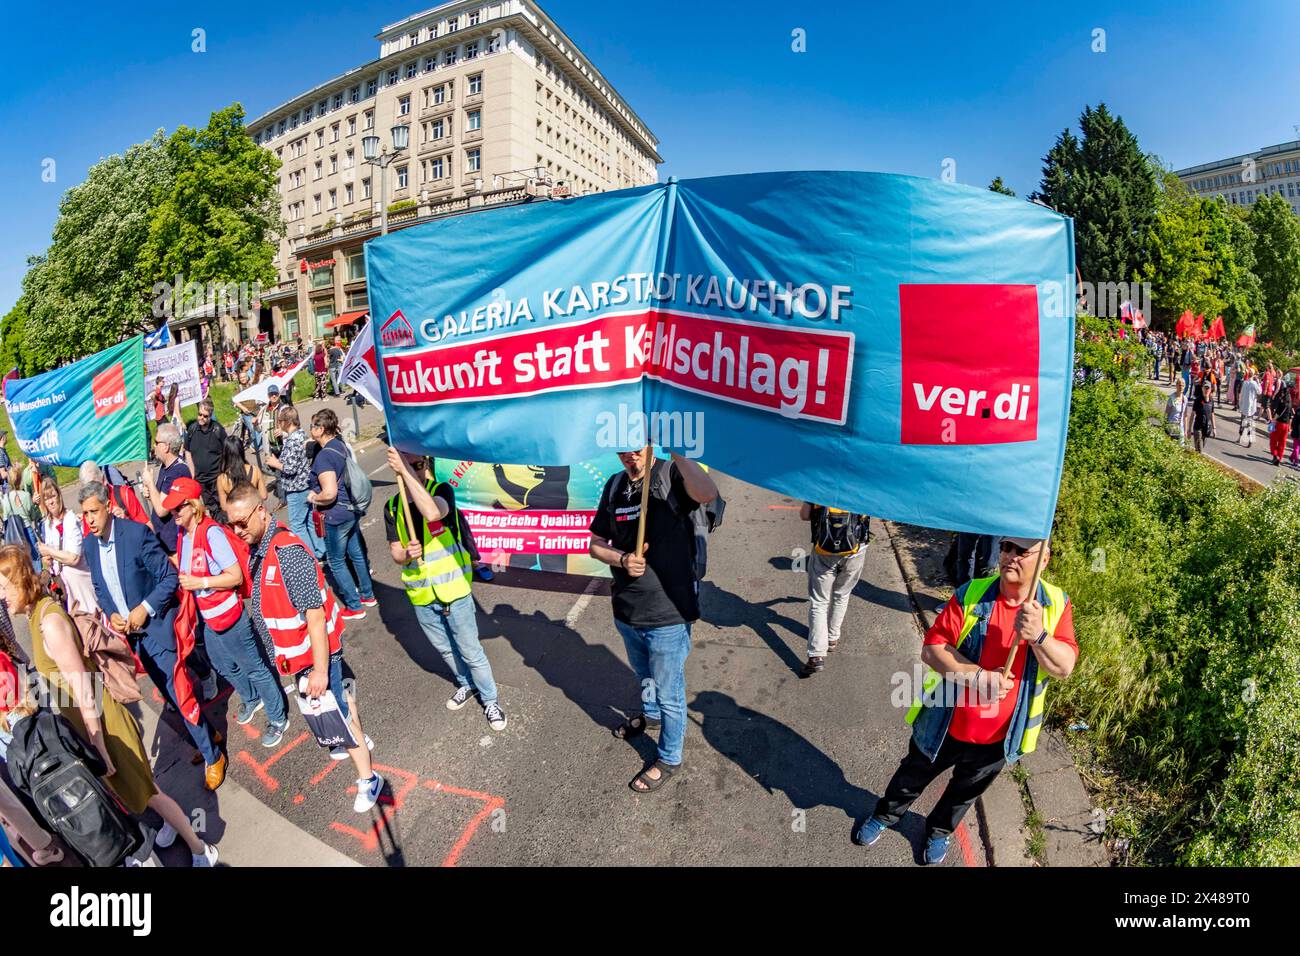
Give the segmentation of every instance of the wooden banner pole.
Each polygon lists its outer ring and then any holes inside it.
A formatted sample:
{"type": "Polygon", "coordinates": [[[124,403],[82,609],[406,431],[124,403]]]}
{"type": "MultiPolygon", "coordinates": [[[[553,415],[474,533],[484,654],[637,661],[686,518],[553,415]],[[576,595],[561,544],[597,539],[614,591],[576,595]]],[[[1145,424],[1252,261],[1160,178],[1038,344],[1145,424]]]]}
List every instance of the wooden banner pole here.
{"type": "Polygon", "coordinates": [[[636,545],[635,556],[642,556],[645,533],[653,460],[653,445],[647,445],[643,451],[643,485],[641,495],[641,503],[636,545]]]}
{"type": "MultiPolygon", "coordinates": [[[[1042,567],[1042,559],[1049,546],[1050,537],[1040,542],[1039,551],[1036,557],[1033,573],[1031,589],[1027,600],[1036,600],[1042,567]]],[[[1016,641],[1012,646],[1002,672],[1005,677],[1010,676],[1020,642],[1016,641]]]]}

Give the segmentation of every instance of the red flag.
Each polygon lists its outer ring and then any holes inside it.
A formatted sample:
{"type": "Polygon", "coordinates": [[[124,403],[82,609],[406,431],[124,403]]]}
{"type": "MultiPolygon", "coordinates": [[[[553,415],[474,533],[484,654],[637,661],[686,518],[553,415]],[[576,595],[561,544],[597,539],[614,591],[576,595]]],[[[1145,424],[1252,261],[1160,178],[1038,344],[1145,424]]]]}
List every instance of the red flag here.
{"type": "Polygon", "coordinates": [[[1255,343],[1255,326],[1252,324],[1237,338],[1236,343],[1238,347],[1252,347],[1255,343]]]}
{"type": "Polygon", "coordinates": [[[1226,337],[1226,331],[1224,327],[1222,316],[1220,315],[1215,318],[1210,328],[1210,336],[1217,341],[1226,337]]]}
{"type": "Polygon", "coordinates": [[[16,366],[3,376],[3,380],[0,380],[0,397],[4,396],[8,381],[18,379],[19,377],[18,368],[16,366]]]}
{"type": "Polygon", "coordinates": [[[1190,334],[1192,325],[1192,313],[1188,310],[1181,315],[1176,324],[1175,335],[1180,338],[1190,334]]]}
{"type": "Polygon", "coordinates": [[[1203,335],[1204,331],[1204,318],[1203,314],[1197,314],[1194,321],[1192,328],[1196,336],[1199,337],[1203,335]]]}
{"type": "Polygon", "coordinates": [[[173,671],[173,686],[178,708],[185,720],[197,726],[201,715],[200,708],[186,664],[186,659],[195,647],[197,616],[197,605],[193,592],[178,588],[179,608],[176,615],[174,629],[176,640],[177,657],[173,671]]]}

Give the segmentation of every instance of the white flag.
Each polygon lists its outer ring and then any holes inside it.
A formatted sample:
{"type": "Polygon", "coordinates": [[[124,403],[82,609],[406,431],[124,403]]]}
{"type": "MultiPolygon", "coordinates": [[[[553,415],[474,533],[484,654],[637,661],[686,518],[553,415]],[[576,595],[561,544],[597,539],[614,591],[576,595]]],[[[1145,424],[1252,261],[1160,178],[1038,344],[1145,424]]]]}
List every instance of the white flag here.
{"type": "Polygon", "coordinates": [[[382,400],[373,335],[373,323],[368,320],[366,325],[353,341],[343,364],[341,372],[341,380],[348,383],[370,402],[383,410],[382,400]]]}

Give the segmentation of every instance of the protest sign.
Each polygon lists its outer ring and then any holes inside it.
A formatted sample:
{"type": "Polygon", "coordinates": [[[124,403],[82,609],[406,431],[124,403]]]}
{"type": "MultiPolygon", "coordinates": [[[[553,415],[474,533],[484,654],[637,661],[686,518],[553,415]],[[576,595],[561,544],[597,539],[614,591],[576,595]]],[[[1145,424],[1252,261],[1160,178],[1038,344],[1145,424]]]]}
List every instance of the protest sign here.
{"type": "Polygon", "coordinates": [[[103,464],[145,459],[148,450],[144,411],[144,375],[143,336],[138,336],[64,367],[29,378],[8,380],[5,389],[5,405],[20,448],[32,460],[62,466],[78,466],[87,460],[103,464]]]}
{"type": "Polygon", "coordinates": [[[716,469],[793,497],[916,524],[969,531],[1045,537],[1050,527],[1063,459],[1072,364],[1074,283],[1072,222],[1050,209],[983,190],[922,179],[866,173],[803,172],[729,176],[654,185],[566,201],[527,204],[426,224],[373,240],[365,245],[378,363],[390,433],[397,447],[465,460],[575,462],[651,442],[701,457],[716,469]]]}
{"type": "Polygon", "coordinates": [[[164,395],[173,383],[178,384],[178,394],[182,407],[197,404],[202,398],[202,386],[197,359],[197,344],[192,340],[174,346],[145,350],[145,381],[151,389],[158,378],[162,376],[164,395]]]}

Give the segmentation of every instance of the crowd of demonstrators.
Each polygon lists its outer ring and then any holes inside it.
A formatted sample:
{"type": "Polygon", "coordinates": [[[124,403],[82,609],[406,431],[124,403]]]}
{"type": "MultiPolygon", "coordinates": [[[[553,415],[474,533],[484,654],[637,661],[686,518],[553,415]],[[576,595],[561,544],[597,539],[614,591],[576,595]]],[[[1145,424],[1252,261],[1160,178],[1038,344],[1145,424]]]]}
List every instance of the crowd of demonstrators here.
{"type": "Polygon", "coordinates": [[[306,498],[314,507],[318,531],[324,539],[327,558],[338,594],[344,605],[343,619],[347,621],[364,619],[367,608],[377,606],[363,535],[360,531],[360,506],[354,501],[347,477],[348,464],[353,454],[340,436],[338,417],[331,409],[323,409],[312,415],[311,438],[320,445],[311,469],[311,490],[306,498]]]}

